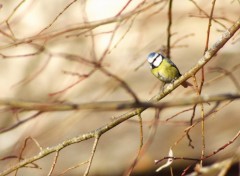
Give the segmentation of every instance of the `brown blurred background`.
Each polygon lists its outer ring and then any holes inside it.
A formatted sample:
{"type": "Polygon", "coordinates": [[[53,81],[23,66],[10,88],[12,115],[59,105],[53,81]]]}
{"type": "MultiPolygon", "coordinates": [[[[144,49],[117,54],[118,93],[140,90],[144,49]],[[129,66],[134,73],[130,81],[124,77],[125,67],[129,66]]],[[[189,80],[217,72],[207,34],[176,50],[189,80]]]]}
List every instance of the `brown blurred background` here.
{"type": "MultiPolygon", "coordinates": [[[[14,8],[22,1],[1,1],[0,16],[1,21],[0,30],[0,53],[5,56],[0,61],[0,77],[1,99],[8,98],[38,101],[68,101],[78,103],[104,101],[132,100],[133,98],[120,86],[119,82],[97,70],[91,75],[74,86],[59,94],[53,96],[49,94],[60,91],[82,78],[73,74],[87,75],[93,68],[86,64],[73,61],[61,54],[73,54],[82,56],[90,61],[94,61],[94,52],[98,61],[108,46],[113,31],[118,23],[112,23],[95,28],[91,32],[84,30],[77,30],[54,36],[50,36],[56,32],[82,25],[87,20],[91,22],[114,17],[125,6],[128,1],[90,0],[86,1],[76,1],[47,29],[37,36],[37,34],[54,20],[71,1],[66,0],[50,1],[45,0],[37,1],[26,1],[14,12],[14,8]],[[45,50],[37,54],[30,54],[38,51],[39,46],[44,46],[45,50]],[[14,13],[8,21],[12,31],[7,26],[6,21],[13,11],[14,13]],[[91,34],[94,34],[94,42],[92,42],[91,34]]],[[[164,48],[166,44],[167,35],[166,30],[168,22],[167,13],[168,1],[159,1],[156,5],[121,22],[118,27],[103,63],[106,69],[126,82],[141,100],[148,100],[159,92],[160,83],[151,73],[148,65],[144,62],[148,53],[164,48]]],[[[45,113],[30,121],[10,131],[0,134],[0,158],[12,155],[18,155],[24,143],[24,139],[29,136],[35,138],[43,148],[53,146],[65,140],[101,127],[125,111],[110,111],[112,112],[83,110],[68,112],[53,112],[45,113]]],[[[183,74],[196,64],[203,54],[206,41],[208,18],[190,1],[178,1],[174,0],[172,9],[173,19],[171,44],[184,37],[171,51],[171,57],[183,74]]],[[[137,153],[140,140],[139,126],[136,116],[106,133],[102,136],[96,152],[89,175],[120,175],[129,167],[137,153]]],[[[165,120],[181,111],[193,106],[181,108],[171,108],[162,111],[160,115],[161,121],[153,142],[135,169],[135,174],[144,175],[150,175],[159,165],[154,165],[154,160],[167,156],[169,148],[183,135],[191,116],[192,111],[184,112],[167,123],[165,120]]],[[[224,93],[236,93],[239,89],[228,76],[212,81],[210,81],[223,73],[212,69],[220,67],[231,72],[233,67],[240,64],[239,57],[240,52],[239,32],[231,39],[205,67],[205,83],[202,94],[209,95],[224,93]]],[[[236,100],[223,107],[227,102],[221,104],[222,109],[206,119],[205,126],[206,154],[210,154],[217,149],[230,141],[238,131],[240,122],[239,113],[240,102],[236,100]]],[[[239,17],[240,7],[239,1],[216,1],[214,16],[221,24],[212,21],[210,40],[210,46],[219,39],[221,33],[226,29],[222,26],[230,27],[239,17]]],[[[53,175],[57,175],[70,167],[87,160],[91,151],[93,140],[89,140],[84,142],[70,146],[61,151],[53,175]]],[[[190,134],[193,141],[194,149],[188,146],[188,141],[185,137],[174,149],[174,156],[200,158],[201,154],[201,125],[199,124],[191,130],[190,134]]],[[[20,113],[2,108],[0,122],[0,130],[17,123],[17,118],[23,120],[36,112],[26,112],[20,113]]],[[[47,175],[52,164],[54,155],[52,154],[36,162],[43,169],[35,169],[23,168],[18,171],[18,175],[47,175]]],[[[214,156],[205,161],[204,165],[223,160],[239,153],[239,138],[235,142],[214,156]]],[[[197,94],[190,88],[186,89],[179,87],[161,101],[170,101],[176,98],[190,97],[197,94]]],[[[148,109],[142,115],[144,126],[144,142],[148,136],[150,120],[154,119],[154,110],[148,109]]],[[[32,157],[40,151],[33,142],[29,140],[23,157],[32,157]]],[[[175,175],[194,162],[179,160],[174,162],[173,169],[175,175]]],[[[195,0],[199,7],[209,14],[211,9],[211,1],[205,0],[195,0]]],[[[0,172],[17,162],[16,158],[0,161],[0,172]]],[[[143,1],[133,1],[121,14],[131,13],[143,1]]],[[[77,175],[85,171],[85,165],[68,172],[64,175],[77,175]]],[[[232,74],[237,79],[238,85],[240,71],[236,69],[232,74]]],[[[206,112],[213,107],[214,103],[204,105],[206,112]]],[[[196,118],[200,118],[200,105],[196,111],[196,118]]],[[[162,173],[169,176],[170,172],[167,167],[162,173]]],[[[200,83],[200,73],[197,77],[200,83]]],[[[154,1],[147,1],[148,5],[154,1]]]]}

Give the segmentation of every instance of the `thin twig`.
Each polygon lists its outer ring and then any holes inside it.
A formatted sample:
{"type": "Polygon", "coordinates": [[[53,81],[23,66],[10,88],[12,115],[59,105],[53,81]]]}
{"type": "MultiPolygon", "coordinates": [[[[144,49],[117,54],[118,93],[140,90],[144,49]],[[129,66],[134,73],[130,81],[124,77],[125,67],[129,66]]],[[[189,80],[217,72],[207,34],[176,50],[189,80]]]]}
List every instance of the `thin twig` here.
{"type": "Polygon", "coordinates": [[[51,176],[56,165],[59,154],[59,151],[56,151],[56,156],[55,154],[54,160],[52,164],[51,168],[47,176],[51,176]]]}
{"type": "Polygon", "coordinates": [[[81,166],[88,163],[90,161],[85,161],[83,162],[82,162],[78,164],[67,169],[58,175],[59,176],[63,175],[69,171],[81,166]]]}
{"type": "MultiPolygon", "coordinates": [[[[202,147],[201,158],[204,158],[205,156],[205,150],[206,146],[205,141],[205,118],[204,107],[203,103],[199,104],[201,105],[201,111],[202,123],[201,127],[202,135],[201,133],[202,139],[202,147]]],[[[211,28],[213,16],[214,8],[215,8],[215,4],[216,0],[213,0],[212,3],[211,13],[210,13],[208,25],[207,32],[207,36],[205,48],[204,53],[208,50],[210,34],[211,32],[211,28]]],[[[205,79],[204,67],[202,67],[201,72],[201,83],[199,87],[199,95],[201,94],[203,86],[205,79]]],[[[202,160],[200,164],[202,165],[202,160]]]]}
{"type": "Polygon", "coordinates": [[[73,4],[79,0],[74,0],[68,4],[67,5],[57,16],[53,19],[51,23],[48,24],[50,25],[48,25],[37,34],[38,35],[39,35],[52,26],[64,12],[73,4]]]}
{"type": "MultiPolygon", "coordinates": [[[[206,82],[205,82],[204,86],[207,86],[211,84],[211,83],[223,78],[226,76],[227,76],[231,73],[232,74],[234,74],[232,73],[240,68],[240,64],[236,64],[238,65],[234,65],[232,68],[228,69],[232,71],[230,73],[230,71],[222,73],[224,74],[219,75],[216,77],[206,82]]],[[[210,71],[215,71],[215,69],[214,68],[210,68],[210,71]]]]}
{"type": "Polygon", "coordinates": [[[158,122],[160,114],[160,110],[158,109],[155,110],[155,115],[153,120],[152,121],[151,127],[149,133],[148,137],[145,144],[141,147],[141,149],[138,153],[136,157],[128,169],[125,171],[124,176],[129,176],[132,172],[135,167],[140,159],[144,154],[148,148],[149,148],[152,143],[156,133],[158,125],[158,122]]]}
{"type": "Polygon", "coordinates": [[[116,15],[116,17],[122,14],[122,13],[132,1],[133,0],[128,0],[128,1],[123,7],[116,15]]]}
{"type": "Polygon", "coordinates": [[[8,127],[0,129],[0,134],[7,132],[24,124],[30,120],[31,120],[37,117],[43,113],[44,112],[38,112],[25,119],[21,120],[14,124],[8,127]]]}
{"type": "Polygon", "coordinates": [[[196,161],[200,161],[200,159],[196,158],[182,157],[163,157],[163,158],[159,160],[155,160],[155,164],[157,164],[165,160],[171,159],[176,160],[183,160],[196,161]]]}
{"type": "Polygon", "coordinates": [[[34,73],[30,74],[26,77],[19,81],[13,85],[11,86],[14,87],[15,87],[19,85],[25,85],[27,84],[36,78],[45,70],[51,59],[51,55],[48,55],[50,56],[46,58],[46,59],[40,68],[37,69],[34,73]]]}
{"type": "Polygon", "coordinates": [[[143,124],[141,115],[139,112],[138,116],[139,122],[140,132],[140,136],[139,134],[140,138],[139,151],[139,153],[143,145],[143,124]]]}
{"type": "Polygon", "coordinates": [[[7,21],[9,21],[13,16],[16,12],[26,0],[21,0],[23,1],[19,1],[21,2],[16,6],[12,12],[8,17],[6,20],[7,21]]]}
{"type": "Polygon", "coordinates": [[[189,33],[191,34],[187,34],[181,37],[180,37],[174,41],[171,45],[171,48],[174,48],[179,46],[181,45],[176,45],[179,43],[183,40],[187,38],[191,37],[195,35],[194,33],[189,33]]]}
{"type": "Polygon", "coordinates": [[[95,138],[91,153],[90,159],[88,160],[88,164],[86,169],[84,173],[84,176],[87,176],[89,173],[90,169],[93,159],[94,155],[96,151],[97,145],[101,135],[101,133],[97,133],[95,136],[95,138]]]}
{"type": "Polygon", "coordinates": [[[168,121],[183,113],[189,111],[193,110],[193,108],[190,108],[183,110],[170,117],[165,120],[168,121]]]}
{"type": "MultiPolygon", "coordinates": [[[[93,61],[95,61],[96,63],[97,59],[96,53],[95,42],[95,36],[93,32],[93,30],[89,30],[91,41],[91,45],[92,45],[91,49],[91,53],[90,51],[93,61]]],[[[85,1],[81,1],[82,4],[81,9],[82,13],[83,11],[83,19],[85,24],[87,24],[89,22],[86,10],[86,2],[88,1],[83,0],[85,1]]]]}
{"type": "MultiPolygon", "coordinates": [[[[186,136],[189,142],[188,146],[189,145],[191,148],[195,148],[194,147],[192,143],[192,140],[190,136],[190,130],[202,121],[201,116],[200,118],[193,121],[191,125],[187,127],[184,131],[184,134],[174,143],[174,147],[175,146],[186,136]]],[[[205,119],[206,118],[213,114],[217,112],[228,104],[230,103],[226,103],[225,105],[218,109],[217,108],[219,105],[218,101],[213,108],[205,115],[205,119]]]]}
{"type": "MultiPolygon", "coordinates": [[[[40,145],[37,141],[37,140],[30,136],[28,137],[24,140],[24,143],[20,152],[20,154],[18,158],[19,163],[23,158],[24,160],[23,153],[27,146],[27,142],[30,140],[31,140],[36,144],[40,151],[42,151],[42,147],[40,145]]],[[[15,175],[17,175],[19,167],[18,169],[16,169],[15,175]]],[[[36,164],[32,163],[30,164],[32,164],[38,167],[36,164]]]]}
{"type": "Polygon", "coordinates": [[[240,83],[239,85],[238,80],[233,74],[233,70],[232,68],[230,72],[229,70],[219,67],[214,67],[216,68],[211,68],[212,71],[215,71],[220,72],[225,74],[222,74],[228,76],[235,86],[237,91],[240,91],[240,83]]]}
{"type": "Polygon", "coordinates": [[[209,43],[210,33],[212,32],[210,32],[212,24],[213,14],[215,6],[215,4],[216,0],[213,0],[212,2],[212,6],[211,11],[209,17],[209,19],[207,31],[207,37],[205,47],[204,54],[208,49],[209,43]]]}
{"type": "Polygon", "coordinates": [[[210,154],[204,157],[204,159],[210,158],[211,157],[224,149],[234,142],[240,135],[240,131],[238,131],[238,132],[232,139],[222,146],[216,150],[211,153],[213,154],[210,154]]]}
{"type": "Polygon", "coordinates": [[[134,92],[128,85],[128,84],[117,76],[111,73],[107,70],[103,68],[100,68],[101,71],[105,74],[113,78],[117,81],[120,82],[122,87],[134,98],[135,102],[139,102],[139,100],[137,96],[134,92]]]}
{"type": "Polygon", "coordinates": [[[117,48],[117,47],[120,43],[125,37],[132,27],[136,18],[138,14],[137,14],[133,16],[131,20],[129,25],[124,33],[121,37],[114,45],[112,48],[108,50],[108,54],[110,54],[111,53],[113,49],[117,48]]]}
{"type": "Polygon", "coordinates": [[[166,56],[167,58],[171,58],[170,52],[171,48],[171,35],[173,34],[171,34],[172,18],[172,6],[173,0],[169,0],[168,11],[168,19],[167,34],[167,47],[166,56]]]}
{"type": "MultiPolygon", "coordinates": [[[[199,11],[203,13],[206,17],[207,18],[209,19],[210,17],[207,12],[204,11],[194,0],[190,0],[197,8],[199,11]]],[[[221,26],[225,29],[228,28],[222,23],[218,21],[220,20],[216,20],[215,18],[212,18],[213,21],[221,26]]]]}
{"type": "Polygon", "coordinates": [[[83,81],[87,78],[88,78],[93,75],[96,71],[98,69],[94,68],[86,74],[85,75],[84,77],[81,77],[76,81],[62,89],[55,92],[49,93],[49,96],[54,96],[64,93],[68,90],[79,84],[79,83],[83,81]]]}

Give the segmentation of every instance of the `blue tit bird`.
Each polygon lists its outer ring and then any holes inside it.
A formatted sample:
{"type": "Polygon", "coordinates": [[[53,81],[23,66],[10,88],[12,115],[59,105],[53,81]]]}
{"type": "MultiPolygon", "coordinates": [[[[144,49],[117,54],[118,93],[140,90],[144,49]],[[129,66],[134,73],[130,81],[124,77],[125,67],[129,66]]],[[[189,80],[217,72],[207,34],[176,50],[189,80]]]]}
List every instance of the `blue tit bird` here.
{"type": "MultiPolygon", "coordinates": [[[[164,83],[171,83],[173,82],[181,76],[181,74],[176,65],[169,59],[165,57],[161,54],[156,52],[153,52],[148,55],[147,59],[150,65],[152,74],[164,83]]],[[[182,86],[186,88],[187,87],[191,85],[193,85],[187,82],[183,82],[185,83],[182,83],[182,86]]]]}

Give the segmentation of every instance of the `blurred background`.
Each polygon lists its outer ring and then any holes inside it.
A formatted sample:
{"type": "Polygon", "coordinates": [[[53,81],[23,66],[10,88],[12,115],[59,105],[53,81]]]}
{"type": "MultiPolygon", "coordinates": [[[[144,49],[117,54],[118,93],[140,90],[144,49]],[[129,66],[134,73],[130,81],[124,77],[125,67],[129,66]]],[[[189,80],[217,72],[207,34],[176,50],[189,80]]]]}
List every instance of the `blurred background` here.
{"type": "MultiPolygon", "coordinates": [[[[168,7],[168,0],[151,1],[130,1],[126,0],[116,1],[101,0],[75,1],[64,0],[52,1],[43,0],[39,1],[32,0],[24,1],[14,1],[0,1],[0,75],[1,100],[6,98],[46,102],[67,101],[77,103],[108,101],[133,100],[132,96],[112,77],[105,74],[94,67],[91,63],[101,60],[104,68],[127,83],[141,101],[146,101],[158,93],[161,82],[151,74],[146,58],[149,52],[163,50],[167,43],[168,7]]],[[[43,113],[11,130],[3,131],[15,124],[34,115],[37,111],[20,112],[16,110],[1,107],[0,130],[0,159],[12,155],[18,156],[27,137],[31,136],[44,148],[56,145],[67,139],[89,132],[106,124],[116,117],[128,111],[104,111],[84,110],[65,112],[53,112],[43,113]]],[[[211,1],[205,0],[190,1],[173,1],[172,8],[171,47],[171,58],[183,74],[194,66],[204,53],[207,35],[208,19],[212,6],[211,1]]],[[[137,154],[140,141],[140,132],[138,118],[134,117],[109,131],[101,137],[89,175],[122,175],[130,166],[137,154]]],[[[133,175],[158,175],[154,172],[162,163],[155,165],[154,161],[168,155],[169,148],[185,134],[184,130],[189,126],[189,121],[192,115],[192,110],[182,113],[167,122],[167,119],[186,109],[193,108],[191,107],[171,108],[161,111],[157,132],[151,145],[135,168],[133,175]]],[[[239,93],[240,53],[239,30],[236,34],[205,67],[205,82],[202,95],[212,95],[224,93],[239,93]],[[232,76],[224,75],[227,71],[232,76]]],[[[205,128],[206,156],[230,141],[238,132],[240,123],[239,114],[239,101],[221,103],[214,114],[206,117],[205,128]]],[[[240,4],[238,0],[228,1],[216,1],[211,29],[209,47],[219,40],[222,32],[229,27],[239,18],[240,4]]],[[[53,175],[58,175],[67,169],[85,161],[89,158],[94,140],[88,140],[81,143],[72,145],[61,151],[53,175]]],[[[200,158],[202,149],[201,124],[199,123],[190,132],[193,148],[188,146],[189,141],[185,136],[174,148],[174,155],[180,157],[200,158]]],[[[22,168],[18,171],[18,175],[47,175],[52,165],[54,153],[35,162],[41,169],[22,168]]],[[[209,164],[229,158],[239,153],[239,138],[236,141],[217,154],[205,161],[204,165],[209,164]]],[[[175,99],[193,96],[197,93],[191,88],[184,89],[180,86],[161,101],[171,101],[175,99]]],[[[144,141],[148,138],[151,121],[154,117],[154,109],[148,109],[142,113],[144,141]]],[[[176,160],[173,165],[173,173],[180,173],[189,165],[195,166],[195,162],[183,160],[176,160]]],[[[24,159],[38,154],[39,150],[33,141],[29,140],[23,154],[24,159]]],[[[15,158],[0,160],[0,172],[18,162],[15,158]]],[[[69,171],[64,175],[78,175],[84,172],[86,164],[69,171]]],[[[196,107],[195,119],[201,119],[200,105],[196,107]]],[[[206,114],[215,104],[204,104],[206,114]]],[[[167,168],[158,174],[170,175],[170,170],[167,168]]],[[[197,75],[197,82],[201,82],[201,72],[197,75]]],[[[236,168],[233,172],[238,173],[236,168]]],[[[193,83],[191,77],[189,81],[193,83]]]]}

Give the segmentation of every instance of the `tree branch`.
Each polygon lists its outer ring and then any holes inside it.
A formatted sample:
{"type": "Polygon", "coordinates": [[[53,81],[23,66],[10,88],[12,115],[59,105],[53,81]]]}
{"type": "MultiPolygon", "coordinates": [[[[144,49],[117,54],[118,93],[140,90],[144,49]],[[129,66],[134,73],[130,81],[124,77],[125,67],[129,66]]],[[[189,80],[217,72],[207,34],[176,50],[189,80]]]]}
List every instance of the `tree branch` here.
{"type": "MultiPolygon", "coordinates": [[[[150,101],[141,101],[137,102],[133,101],[126,101],[104,102],[95,102],[78,104],[76,103],[46,103],[26,101],[16,100],[0,99],[0,106],[4,106],[9,109],[18,109],[22,111],[35,111],[33,110],[41,111],[41,113],[45,112],[58,111],[62,111],[85,110],[122,110],[134,108],[142,108],[141,112],[147,108],[157,108],[161,109],[165,108],[185,106],[202,103],[217,102],[229,100],[240,99],[240,94],[220,94],[218,95],[210,95],[212,96],[207,95],[197,96],[185,98],[177,99],[175,101],[161,102],[157,102],[157,99],[154,98],[150,101]]],[[[40,113],[36,114],[39,115],[40,113]]]]}

